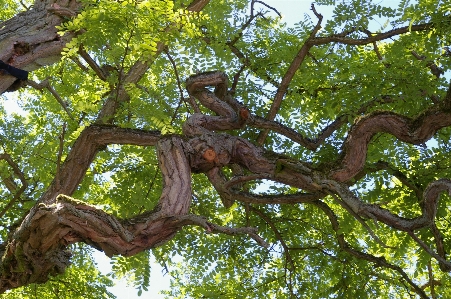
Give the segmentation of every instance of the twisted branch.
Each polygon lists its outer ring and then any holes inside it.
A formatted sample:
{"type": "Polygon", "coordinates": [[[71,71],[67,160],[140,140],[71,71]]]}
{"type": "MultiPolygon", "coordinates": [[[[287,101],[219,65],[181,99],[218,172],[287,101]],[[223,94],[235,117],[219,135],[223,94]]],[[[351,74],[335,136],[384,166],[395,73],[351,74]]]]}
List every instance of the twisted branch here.
{"type": "Polygon", "coordinates": [[[401,141],[413,144],[422,144],[428,140],[440,129],[451,125],[451,113],[442,111],[435,108],[428,110],[414,119],[390,112],[376,112],[362,118],[352,127],[343,146],[343,158],[337,161],[340,166],[330,172],[330,178],[340,182],[344,182],[349,180],[356,176],[363,168],[365,163],[369,143],[372,137],[376,134],[382,132],[391,134],[401,141]]]}

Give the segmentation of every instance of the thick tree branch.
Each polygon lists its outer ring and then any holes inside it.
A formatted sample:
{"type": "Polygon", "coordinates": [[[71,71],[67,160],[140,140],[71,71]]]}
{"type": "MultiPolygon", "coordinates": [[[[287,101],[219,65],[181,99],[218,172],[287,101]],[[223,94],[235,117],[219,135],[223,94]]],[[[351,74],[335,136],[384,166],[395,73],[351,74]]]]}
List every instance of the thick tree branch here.
{"type": "MultiPolygon", "coordinates": [[[[353,249],[339,232],[338,220],[328,206],[318,200],[329,192],[345,204],[345,209],[360,221],[360,217],[374,219],[396,229],[410,233],[423,227],[433,227],[440,193],[444,191],[451,192],[451,180],[441,180],[431,183],[424,193],[422,216],[406,219],[376,205],[365,203],[351,192],[346,184],[364,168],[368,144],[376,133],[383,132],[390,133],[401,141],[417,144],[425,141],[441,128],[451,126],[450,113],[435,107],[412,119],[394,113],[378,112],[362,118],[351,129],[343,146],[343,155],[335,165],[341,164],[334,169],[327,168],[328,175],[312,169],[310,164],[279,154],[269,152],[240,137],[212,132],[243,128],[252,118],[248,110],[232,98],[227,86],[228,82],[227,76],[221,72],[209,72],[191,76],[186,82],[188,93],[217,115],[194,114],[183,125],[184,137],[173,136],[161,137],[159,132],[125,129],[104,125],[93,125],[84,129],[73,145],[65,161],[61,166],[55,179],[40,199],[38,203],[23,220],[19,228],[12,233],[8,243],[0,247],[4,249],[1,267],[0,291],[30,283],[46,281],[48,275],[63,272],[71,256],[65,250],[67,245],[76,242],[84,242],[105,251],[109,255],[115,254],[132,255],[170,240],[185,225],[198,225],[210,232],[218,232],[232,235],[247,234],[262,246],[267,245],[256,233],[254,228],[228,228],[212,224],[200,216],[188,215],[192,195],[191,184],[191,172],[205,172],[223,200],[226,207],[237,200],[247,203],[268,204],[281,203],[308,203],[316,205],[325,212],[331,222],[341,248],[356,257],[395,271],[423,298],[424,293],[407,275],[400,267],[390,264],[384,259],[353,249]],[[157,145],[159,165],[163,179],[163,190],[157,206],[152,210],[127,220],[120,221],[96,208],[59,194],[71,195],[79,185],[97,153],[110,144],[127,144],[139,146],[150,146],[157,145]],[[286,184],[304,191],[293,195],[266,195],[258,196],[238,190],[237,186],[244,182],[263,178],[286,184]],[[221,167],[237,164],[251,174],[227,180],[221,172],[221,167]],[[207,87],[214,87],[213,93],[207,87]]],[[[149,67],[140,62],[134,65],[124,77],[122,83],[138,81],[149,67]]],[[[448,267],[444,252],[437,250],[437,254],[427,247],[429,254],[448,267]]],[[[116,108],[109,110],[105,106],[101,109],[105,116],[114,118],[116,108]]],[[[123,94],[107,100],[116,104],[127,97],[125,90],[123,94]]],[[[440,235],[438,231],[433,233],[436,238],[440,235]]],[[[370,228],[362,223],[374,237],[370,228]]],[[[289,248],[285,245],[284,249],[287,254],[289,248]]]]}
{"type": "Polygon", "coordinates": [[[375,112],[360,119],[351,129],[343,146],[343,158],[336,163],[340,166],[330,172],[330,177],[337,181],[344,182],[349,180],[356,176],[363,168],[365,163],[367,153],[368,145],[374,135],[381,132],[388,133],[394,136],[401,141],[413,144],[422,144],[428,140],[440,129],[451,125],[451,113],[432,108],[426,111],[417,117],[412,119],[404,116],[389,112],[375,112]]]}
{"type": "Polygon", "coordinates": [[[247,234],[263,246],[267,247],[266,243],[258,236],[254,228],[226,228],[208,222],[197,216],[187,215],[191,200],[191,164],[202,160],[202,152],[197,151],[193,152],[192,142],[188,143],[177,137],[168,137],[158,141],[159,164],[163,178],[163,190],[159,201],[155,209],[128,220],[120,221],[96,208],[58,194],[70,194],[79,183],[97,151],[107,144],[114,143],[118,144],[153,145],[160,137],[150,132],[102,126],[91,126],[85,130],[74,145],[73,150],[68,156],[59,176],[60,183],[51,186],[41,200],[24,219],[21,226],[14,232],[10,243],[6,246],[4,258],[0,269],[2,276],[0,283],[0,291],[30,283],[47,281],[49,275],[63,272],[68,263],[70,255],[63,249],[69,244],[82,241],[106,252],[107,255],[119,254],[126,255],[133,255],[143,250],[160,245],[172,238],[183,225],[196,224],[206,228],[208,232],[219,232],[231,235],[247,234]],[[84,148],[84,161],[80,161],[80,156],[72,153],[81,153],[84,148]],[[201,155],[197,160],[193,157],[201,155]]]}
{"type": "Polygon", "coordinates": [[[430,183],[424,192],[423,198],[422,215],[411,219],[406,218],[393,214],[389,210],[379,207],[378,205],[365,203],[358,198],[354,193],[350,191],[348,187],[335,181],[318,179],[318,182],[326,189],[339,195],[342,200],[356,213],[363,217],[380,221],[398,230],[407,232],[417,230],[426,227],[428,227],[434,222],[438,206],[438,201],[440,193],[446,191],[451,194],[451,180],[445,179],[441,179],[430,183]]]}
{"type": "MultiPolygon", "coordinates": [[[[69,244],[82,241],[104,251],[109,255],[116,254],[131,255],[165,242],[171,238],[181,227],[169,221],[171,217],[186,214],[190,205],[191,197],[191,171],[180,140],[168,138],[159,142],[158,152],[161,171],[163,175],[163,191],[158,205],[154,210],[129,220],[122,224],[115,218],[94,207],[57,194],[72,193],[71,187],[78,184],[84,174],[84,167],[68,170],[75,163],[89,166],[90,162],[81,161],[74,156],[68,157],[60,175],[60,187],[57,191],[54,183],[39,202],[23,220],[21,226],[11,235],[11,241],[7,244],[0,268],[0,292],[29,283],[47,281],[50,275],[63,272],[69,261],[70,255],[64,248],[69,244]]],[[[127,130],[101,127],[101,128],[90,127],[82,133],[82,137],[78,139],[74,149],[83,142],[93,157],[100,145],[105,145],[112,142],[142,145],[156,144],[155,136],[134,130],[127,130]]]]}

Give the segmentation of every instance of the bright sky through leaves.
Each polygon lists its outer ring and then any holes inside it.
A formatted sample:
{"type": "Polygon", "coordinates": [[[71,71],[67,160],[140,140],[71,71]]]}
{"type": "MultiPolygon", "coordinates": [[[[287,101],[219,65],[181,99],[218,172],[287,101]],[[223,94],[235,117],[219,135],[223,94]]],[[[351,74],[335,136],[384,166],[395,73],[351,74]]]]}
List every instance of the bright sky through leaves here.
{"type": "Polygon", "coordinates": [[[115,298],[110,289],[121,299],[141,295],[154,298],[161,287],[166,298],[291,298],[446,298],[451,286],[450,162],[451,114],[451,3],[442,0],[408,1],[318,0],[314,5],[306,1],[282,1],[130,0],[3,0],[0,4],[0,60],[6,62],[0,73],[0,95],[6,99],[0,107],[0,292],[9,298],[115,298]],[[26,70],[30,81],[10,74],[7,70],[26,70]],[[95,269],[90,252],[99,249],[94,255],[104,274],[95,269]],[[274,9],[281,12],[288,27],[281,26],[274,9]],[[114,289],[111,280],[126,276],[114,289]],[[156,261],[170,272],[165,277],[156,261]]]}

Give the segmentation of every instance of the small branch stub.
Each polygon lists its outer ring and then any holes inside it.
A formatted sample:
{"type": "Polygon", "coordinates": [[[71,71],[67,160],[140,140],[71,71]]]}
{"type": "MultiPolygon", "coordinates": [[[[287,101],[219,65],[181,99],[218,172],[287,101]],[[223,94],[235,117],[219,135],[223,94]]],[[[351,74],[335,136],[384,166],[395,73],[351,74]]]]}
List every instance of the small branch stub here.
{"type": "Polygon", "coordinates": [[[203,157],[206,161],[211,162],[215,162],[217,160],[217,156],[215,150],[213,148],[209,148],[203,153],[203,157]]]}
{"type": "Polygon", "coordinates": [[[250,114],[249,110],[245,108],[241,108],[239,112],[239,114],[241,118],[241,119],[246,120],[249,118],[250,114]]]}

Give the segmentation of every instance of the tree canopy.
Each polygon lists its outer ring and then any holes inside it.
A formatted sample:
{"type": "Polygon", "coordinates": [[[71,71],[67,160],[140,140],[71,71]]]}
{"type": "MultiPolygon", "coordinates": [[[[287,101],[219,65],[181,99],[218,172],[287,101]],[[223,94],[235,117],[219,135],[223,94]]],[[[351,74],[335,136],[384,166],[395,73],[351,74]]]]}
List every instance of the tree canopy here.
{"type": "Polygon", "coordinates": [[[317,0],[293,27],[284,24],[276,7],[259,0],[218,1],[200,0],[3,0],[0,4],[0,146],[0,254],[0,291],[6,298],[115,298],[107,289],[113,282],[97,270],[90,253],[97,249],[112,257],[114,276],[128,276],[140,293],[152,286],[149,260],[152,255],[170,273],[172,280],[166,298],[358,298],[445,298],[451,288],[451,200],[451,144],[451,2],[438,0],[402,1],[384,8],[379,1],[357,0],[317,0]],[[327,19],[321,14],[326,5],[334,5],[332,17],[327,19]]]}

